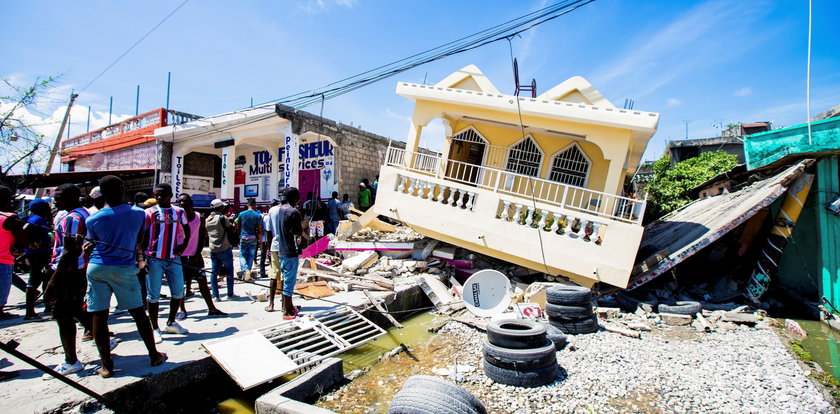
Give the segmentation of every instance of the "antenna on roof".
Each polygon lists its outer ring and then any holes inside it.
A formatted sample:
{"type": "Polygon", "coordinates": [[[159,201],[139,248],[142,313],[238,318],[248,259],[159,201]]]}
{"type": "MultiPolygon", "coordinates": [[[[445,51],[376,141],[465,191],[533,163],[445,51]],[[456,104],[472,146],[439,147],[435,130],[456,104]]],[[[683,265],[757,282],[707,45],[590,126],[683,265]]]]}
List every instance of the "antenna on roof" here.
{"type": "Polygon", "coordinates": [[[513,63],[514,74],[515,90],[514,95],[519,96],[520,91],[530,91],[532,98],[537,98],[537,89],[536,80],[532,78],[532,81],[530,85],[521,85],[519,79],[518,63],[515,57],[513,63]]]}

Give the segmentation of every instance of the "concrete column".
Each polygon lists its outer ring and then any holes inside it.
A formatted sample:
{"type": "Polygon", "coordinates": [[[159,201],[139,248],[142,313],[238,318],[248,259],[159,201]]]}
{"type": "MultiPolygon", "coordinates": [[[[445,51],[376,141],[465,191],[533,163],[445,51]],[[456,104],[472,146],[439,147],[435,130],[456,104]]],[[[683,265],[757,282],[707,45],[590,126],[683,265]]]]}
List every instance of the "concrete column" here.
{"type": "Polygon", "coordinates": [[[173,191],[173,199],[176,199],[183,192],[184,182],[184,159],[187,152],[184,148],[173,146],[172,157],[172,162],[171,183],[173,191]]]}
{"type": "Polygon", "coordinates": [[[420,137],[422,132],[423,126],[414,119],[412,119],[406,141],[406,155],[403,160],[406,167],[411,167],[414,162],[414,154],[417,150],[420,142],[420,137]]]}
{"type": "Polygon", "coordinates": [[[221,183],[221,193],[218,198],[225,199],[234,199],[235,163],[236,152],[234,145],[222,149],[222,160],[221,183]]]}

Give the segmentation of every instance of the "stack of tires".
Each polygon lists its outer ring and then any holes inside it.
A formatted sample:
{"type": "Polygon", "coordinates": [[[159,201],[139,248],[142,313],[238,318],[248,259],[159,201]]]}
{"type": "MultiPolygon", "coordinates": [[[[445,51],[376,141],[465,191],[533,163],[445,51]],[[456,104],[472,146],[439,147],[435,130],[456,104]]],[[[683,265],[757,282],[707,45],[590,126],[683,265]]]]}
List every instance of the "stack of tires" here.
{"type": "Polygon", "coordinates": [[[486,376],[498,383],[522,387],[535,387],[549,384],[556,379],[559,369],[556,358],[556,346],[546,335],[546,328],[540,323],[528,320],[504,320],[492,322],[487,326],[487,338],[484,343],[483,352],[483,366],[486,376]]]}
{"type": "Polygon", "coordinates": [[[454,383],[432,376],[418,375],[409,378],[391,402],[387,414],[486,414],[486,410],[481,401],[465,389],[454,383]]]}
{"type": "Polygon", "coordinates": [[[571,285],[564,285],[549,288],[546,292],[546,307],[545,312],[549,320],[549,324],[557,328],[564,333],[570,335],[593,333],[597,331],[599,327],[597,317],[594,313],[593,304],[593,296],[590,289],[583,287],[571,285]]]}

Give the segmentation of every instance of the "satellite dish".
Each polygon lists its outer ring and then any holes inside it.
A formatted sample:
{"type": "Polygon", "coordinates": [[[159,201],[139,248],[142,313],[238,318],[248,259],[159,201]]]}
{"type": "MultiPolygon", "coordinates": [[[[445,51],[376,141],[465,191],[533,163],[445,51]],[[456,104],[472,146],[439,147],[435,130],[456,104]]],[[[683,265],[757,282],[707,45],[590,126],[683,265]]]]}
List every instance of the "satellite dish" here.
{"type": "Polygon", "coordinates": [[[486,269],[477,272],[470,276],[463,285],[463,290],[462,295],[467,309],[476,316],[483,317],[489,317],[501,313],[508,308],[511,302],[509,293],[511,285],[509,279],[502,273],[498,271],[490,269],[486,269]]]}

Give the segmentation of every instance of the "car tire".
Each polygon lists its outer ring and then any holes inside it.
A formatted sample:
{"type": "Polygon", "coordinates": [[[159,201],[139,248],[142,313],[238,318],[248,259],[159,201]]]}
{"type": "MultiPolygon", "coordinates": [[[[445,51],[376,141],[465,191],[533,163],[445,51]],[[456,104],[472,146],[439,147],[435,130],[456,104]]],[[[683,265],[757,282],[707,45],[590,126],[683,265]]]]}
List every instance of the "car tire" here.
{"type": "Polygon", "coordinates": [[[685,315],[693,316],[697,313],[702,311],[702,306],[699,302],[691,301],[678,301],[671,304],[658,304],[658,313],[665,313],[685,315]]]}
{"type": "Polygon", "coordinates": [[[486,409],[481,401],[466,389],[454,383],[437,377],[424,375],[416,375],[407,379],[403,385],[403,389],[430,390],[448,395],[456,399],[465,405],[474,409],[475,413],[480,414],[487,414],[486,409]]]}
{"type": "Polygon", "coordinates": [[[516,319],[518,320],[506,320],[494,321],[487,325],[487,338],[490,343],[499,347],[513,349],[529,349],[543,345],[546,341],[545,328],[542,324],[534,321],[516,319]]]}
{"type": "Polygon", "coordinates": [[[547,316],[567,320],[578,320],[590,317],[593,313],[593,309],[591,305],[586,305],[582,306],[578,305],[560,305],[549,303],[547,303],[545,310],[547,316]]]}
{"type": "Polygon", "coordinates": [[[403,387],[397,394],[391,402],[388,410],[388,414],[478,414],[478,411],[463,403],[453,396],[433,390],[425,389],[417,387],[407,388],[403,387]]]}
{"type": "Polygon", "coordinates": [[[493,365],[485,360],[483,363],[484,372],[487,377],[498,383],[503,384],[521,387],[536,387],[546,385],[554,382],[559,371],[559,366],[555,364],[540,369],[532,370],[511,370],[498,367],[493,365]]]}
{"type": "Polygon", "coordinates": [[[597,316],[593,315],[592,316],[584,319],[576,320],[569,320],[553,318],[549,318],[549,323],[559,329],[564,333],[573,335],[593,333],[598,331],[599,327],[597,316]]]}
{"type": "Polygon", "coordinates": [[[593,295],[591,290],[584,287],[572,285],[564,285],[560,286],[555,286],[546,290],[546,302],[559,305],[590,305],[593,299],[593,295]]]}
{"type": "Polygon", "coordinates": [[[546,329],[546,337],[554,343],[556,351],[560,351],[566,347],[568,343],[568,337],[558,328],[548,323],[544,325],[546,329]]]}
{"type": "Polygon", "coordinates": [[[529,370],[540,369],[556,363],[556,348],[553,342],[547,339],[544,342],[540,347],[529,349],[511,349],[499,347],[487,341],[484,342],[483,351],[484,359],[497,367],[514,370],[529,370]]]}

